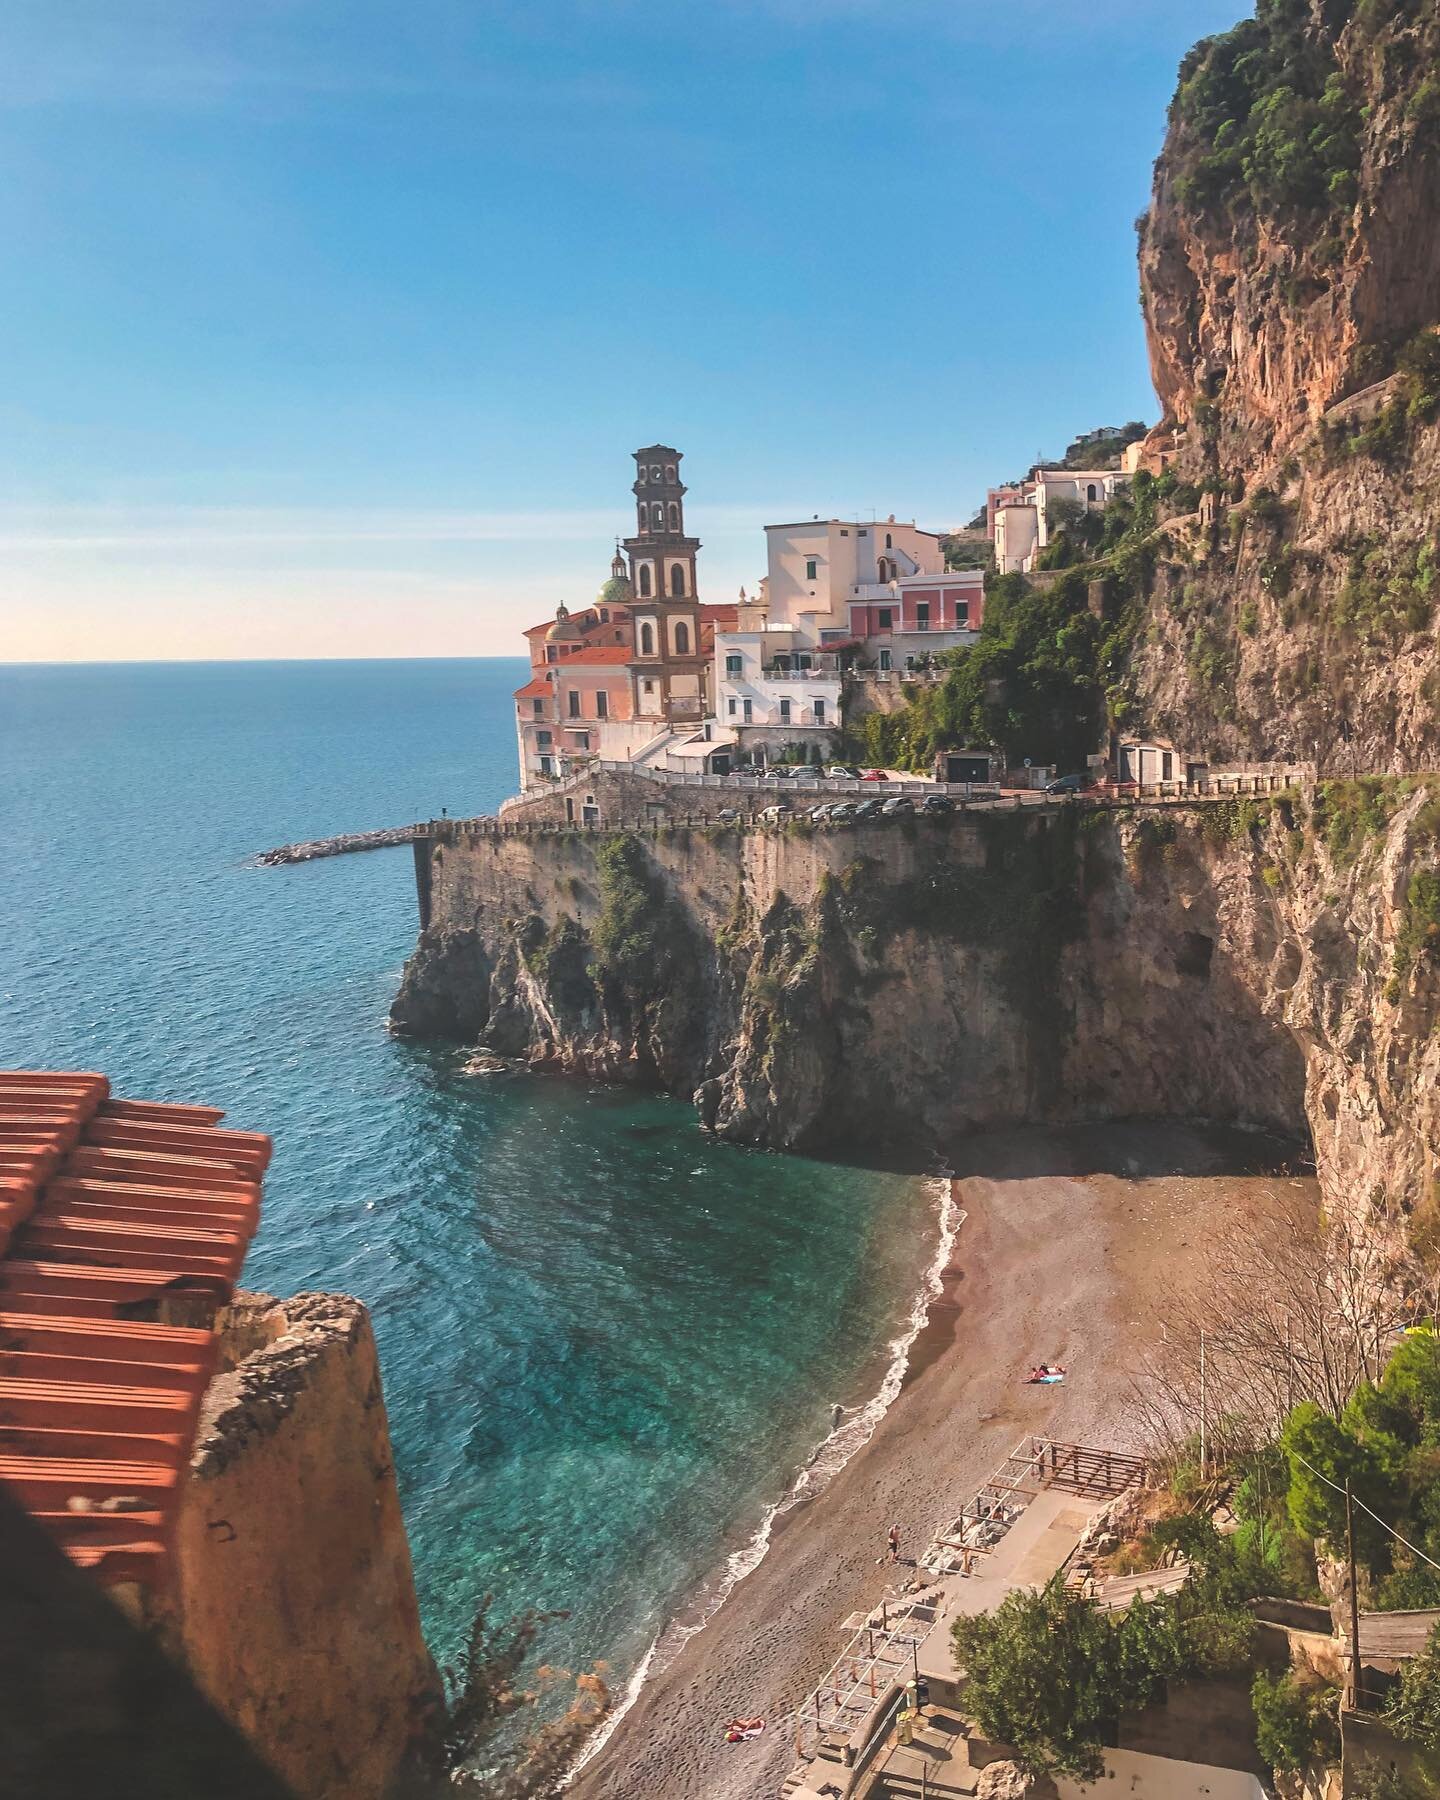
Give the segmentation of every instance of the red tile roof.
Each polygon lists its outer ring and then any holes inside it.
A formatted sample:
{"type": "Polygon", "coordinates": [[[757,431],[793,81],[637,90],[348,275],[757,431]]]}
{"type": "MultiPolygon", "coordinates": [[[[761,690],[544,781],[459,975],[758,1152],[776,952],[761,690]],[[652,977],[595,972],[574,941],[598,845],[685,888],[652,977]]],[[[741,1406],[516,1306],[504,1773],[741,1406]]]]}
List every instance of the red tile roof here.
{"type": "Polygon", "coordinates": [[[265,1135],[218,1129],[219,1109],[114,1100],[103,1074],[14,1071],[0,1073],[0,1477],[73,1560],[107,1582],[160,1582],[166,1575],[183,1479],[216,1355],[213,1315],[231,1296],[259,1217],[261,1184],[272,1146],[265,1135]],[[184,1313],[186,1325],[162,1323],[165,1313],[184,1313]]]}
{"type": "Polygon", "coordinates": [[[632,646],[620,644],[586,646],[564,657],[557,666],[561,668],[575,664],[626,664],[634,659],[635,654],[632,646]]]}
{"type": "Polygon", "coordinates": [[[525,699],[541,697],[548,695],[553,691],[550,682],[543,677],[536,677],[520,689],[515,691],[514,697],[517,701],[525,699]]]}

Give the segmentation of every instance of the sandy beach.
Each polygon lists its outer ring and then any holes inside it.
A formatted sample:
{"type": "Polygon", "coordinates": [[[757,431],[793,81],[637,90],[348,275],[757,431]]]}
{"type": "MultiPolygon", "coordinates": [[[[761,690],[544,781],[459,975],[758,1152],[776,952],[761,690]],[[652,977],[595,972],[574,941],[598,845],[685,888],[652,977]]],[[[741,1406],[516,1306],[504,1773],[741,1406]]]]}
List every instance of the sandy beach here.
{"type": "Polygon", "coordinates": [[[1207,1243],[1267,1211],[1299,1177],[1280,1172],[1277,1146],[1256,1136],[1180,1125],[1146,1124],[991,1134],[952,1146],[959,1201],[967,1212],[940,1298],[915,1346],[906,1385],[870,1440],[816,1500],[783,1516],[767,1557],[665,1671],[649,1683],[604,1748],[569,1790],[585,1800],[771,1800],[795,1759],[791,1735],[783,1729],[738,1747],[723,1742],[723,1724],[735,1715],[781,1718],[801,1701],[842,1647],[841,1624],[852,1611],[875,1604],[895,1576],[880,1560],[889,1525],[899,1523],[904,1558],[924,1550],[940,1518],[970,1496],[1022,1436],[1033,1431],[1121,1449],[1140,1448],[1127,1395],[1139,1355],[1159,1334],[1159,1296],[1202,1276],[1207,1243]],[[1027,1386],[1024,1373],[1041,1361],[1060,1362],[1071,1371],[1062,1387],[1027,1386]]]}

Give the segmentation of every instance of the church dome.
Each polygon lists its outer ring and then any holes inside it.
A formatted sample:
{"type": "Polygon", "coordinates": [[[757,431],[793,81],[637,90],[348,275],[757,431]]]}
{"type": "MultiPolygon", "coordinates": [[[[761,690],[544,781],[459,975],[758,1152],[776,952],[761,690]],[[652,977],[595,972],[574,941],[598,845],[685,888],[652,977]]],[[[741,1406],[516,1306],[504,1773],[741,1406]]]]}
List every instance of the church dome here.
{"type": "Polygon", "coordinates": [[[597,604],[609,606],[627,606],[633,602],[633,592],[628,577],[612,575],[602,586],[597,596],[597,604]]]}
{"type": "Polygon", "coordinates": [[[572,620],[568,610],[562,602],[557,608],[555,621],[546,633],[546,642],[573,641],[582,637],[581,629],[572,620]]]}

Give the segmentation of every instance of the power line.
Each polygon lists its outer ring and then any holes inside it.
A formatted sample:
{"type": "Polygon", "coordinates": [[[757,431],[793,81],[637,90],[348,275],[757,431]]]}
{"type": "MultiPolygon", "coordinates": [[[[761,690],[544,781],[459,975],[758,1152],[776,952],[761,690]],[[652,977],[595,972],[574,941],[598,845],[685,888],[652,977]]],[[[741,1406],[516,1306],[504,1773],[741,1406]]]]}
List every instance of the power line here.
{"type": "MultiPolygon", "coordinates": [[[[1354,1505],[1358,1506],[1398,1542],[1431,1567],[1440,1570],[1440,1564],[1408,1541],[1398,1530],[1383,1519],[1351,1491],[1351,1496],[1354,1505]]],[[[1298,1452],[1286,1447],[1285,1454],[1293,1457],[1319,1479],[1339,1493],[1344,1494],[1348,1491],[1343,1484],[1338,1484],[1313,1466],[1298,1452]]]]}

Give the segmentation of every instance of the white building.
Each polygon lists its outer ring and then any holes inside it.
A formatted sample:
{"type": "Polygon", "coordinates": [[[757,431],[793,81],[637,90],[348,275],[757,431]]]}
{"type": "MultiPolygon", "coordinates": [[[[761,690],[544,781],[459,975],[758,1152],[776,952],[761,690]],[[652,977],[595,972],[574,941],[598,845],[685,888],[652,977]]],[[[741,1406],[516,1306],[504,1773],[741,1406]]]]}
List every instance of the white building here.
{"type": "Polygon", "coordinates": [[[1080,471],[1036,468],[1030,479],[1018,486],[991,490],[987,500],[987,527],[995,546],[996,568],[1001,574],[1034,569],[1037,557],[1054,535],[1050,509],[1057,501],[1077,504],[1087,510],[1102,510],[1116,494],[1128,488],[1130,476],[1118,471],[1080,471]]]}
{"type": "Polygon", "coordinates": [[[761,591],[772,624],[795,625],[816,645],[849,637],[849,602],[870,598],[870,591],[906,577],[942,573],[944,564],[940,535],[891,518],[882,522],[823,520],[767,526],[767,575],[761,591]]]}
{"type": "Polygon", "coordinates": [[[822,651],[804,625],[771,622],[763,600],[747,600],[742,593],[735,629],[715,633],[716,727],[734,736],[741,755],[762,751],[771,760],[818,745],[822,754],[830,748],[841,721],[841,678],[836,654],[822,651]]]}

